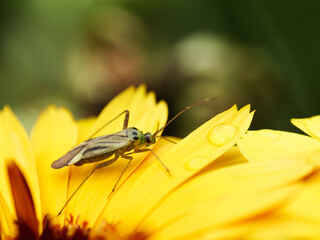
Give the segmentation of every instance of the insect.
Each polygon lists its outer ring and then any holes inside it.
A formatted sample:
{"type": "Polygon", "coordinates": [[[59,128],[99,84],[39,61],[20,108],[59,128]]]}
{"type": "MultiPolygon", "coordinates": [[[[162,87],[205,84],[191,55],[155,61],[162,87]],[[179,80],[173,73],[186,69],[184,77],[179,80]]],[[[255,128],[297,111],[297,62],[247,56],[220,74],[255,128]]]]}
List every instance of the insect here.
{"type": "Polygon", "coordinates": [[[124,158],[129,160],[125,168],[121,173],[108,197],[109,198],[114,191],[121,178],[128,168],[133,157],[129,155],[136,153],[146,152],[148,151],[152,153],[162,165],[170,176],[170,171],[155,153],[153,150],[148,147],[156,143],[156,138],[160,137],[160,133],[174,120],[184,112],[189,109],[207,102],[213,101],[216,98],[207,98],[203,100],[184,108],[162,127],[152,134],[150,132],[144,133],[133,126],[128,128],[129,118],[129,109],[122,112],[117,116],[105,124],[99,129],[87,140],[76,146],[60,158],[51,164],[51,168],[58,169],[67,166],[73,165],[80,166],[83,164],[107,160],[99,164],[97,164],[68,199],[58,214],[59,216],[61,213],[75,194],[85,182],[96,170],[112,164],[120,157],[124,158]],[[118,132],[93,138],[96,134],[109,124],[118,118],[125,113],[125,117],[123,126],[123,130],[118,132]],[[111,156],[115,156],[107,161],[111,156]]]}

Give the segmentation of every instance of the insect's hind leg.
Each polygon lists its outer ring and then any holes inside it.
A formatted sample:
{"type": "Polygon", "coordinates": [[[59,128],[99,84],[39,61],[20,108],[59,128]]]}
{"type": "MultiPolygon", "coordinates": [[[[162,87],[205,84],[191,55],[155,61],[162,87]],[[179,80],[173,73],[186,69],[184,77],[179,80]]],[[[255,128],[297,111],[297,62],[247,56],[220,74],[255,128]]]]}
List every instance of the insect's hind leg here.
{"type": "Polygon", "coordinates": [[[95,166],[87,176],[81,183],[77,188],[72,194],[66,202],[58,214],[58,217],[64,209],[76,193],[86,181],[95,171],[95,170],[109,165],[116,161],[119,157],[120,156],[115,156],[114,158],[106,161],[95,166]]]}
{"type": "Polygon", "coordinates": [[[115,156],[114,158],[101,163],[95,166],[95,170],[96,169],[102,168],[111,164],[116,161],[119,157],[120,156],[115,156]]]}
{"type": "Polygon", "coordinates": [[[125,117],[123,126],[123,130],[127,129],[128,127],[129,115],[129,113],[130,115],[129,110],[125,110],[122,112],[114,118],[105,124],[92,134],[89,138],[89,139],[96,135],[99,132],[109,124],[118,118],[125,113],[125,117]]]}
{"type": "Polygon", "coordinates": [[[116,187],[118,184],[120,180],[128,168],[133,158],[134,157],[132,157],[124,154],[120,156],[123,158],[129,159],[128,160],[128,162],[126,166],[120,175],[115,184],[109,195],[108,196],[108,200],[109,198],[114,191],[115,191],[116,187]]]}

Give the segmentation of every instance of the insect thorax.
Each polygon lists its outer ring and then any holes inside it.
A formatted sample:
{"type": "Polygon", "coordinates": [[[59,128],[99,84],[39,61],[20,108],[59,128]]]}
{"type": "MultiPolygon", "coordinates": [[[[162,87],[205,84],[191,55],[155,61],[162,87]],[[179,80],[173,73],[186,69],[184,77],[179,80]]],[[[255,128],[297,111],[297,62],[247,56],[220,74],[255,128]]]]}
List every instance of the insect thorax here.
{"type": "Polygon", "coordinates": [[[127,134],[130,139],[134,142],[135,146],[140,147],[147,146],[151,145],[155,143],[155,140],[151,133],[148,132],[144,134],[144,133],[136,128],[132,127],[127,129],[127,134]]]}

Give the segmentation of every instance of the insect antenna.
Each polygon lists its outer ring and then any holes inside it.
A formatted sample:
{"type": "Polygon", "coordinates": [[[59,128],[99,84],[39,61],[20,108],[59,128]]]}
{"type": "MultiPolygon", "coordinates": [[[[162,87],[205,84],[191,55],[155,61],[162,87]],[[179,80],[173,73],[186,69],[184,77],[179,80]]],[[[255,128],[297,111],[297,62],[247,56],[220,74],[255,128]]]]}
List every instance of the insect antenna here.
{"type": "MultiPolygon", "coordinates": [[[[174,141],[169,139],[166,137],[158,135],[159,136],[153,136],[156,138],[161,138],[169,142],[176,144],[177,142],[174,141]]],[[[157,122],[157,128],[156,132],[158,132],[159,128],[159,124],[160,124],[158,120],[157,122]]]]}
{"type": "Polygon", "coordinates": [[[193,104],[186,107],[177,114],[162,127],[156,131],[153,135],[154,138],[156,138],[158,133],[162,132],[165,128],[166,127],[174,120],[183,113],[188,110],[196,106],[201,105],[208,102],[214,101],[217,98],[213,97],[211,98],[207,98],[202,100],[198,102],[193,104]]]}

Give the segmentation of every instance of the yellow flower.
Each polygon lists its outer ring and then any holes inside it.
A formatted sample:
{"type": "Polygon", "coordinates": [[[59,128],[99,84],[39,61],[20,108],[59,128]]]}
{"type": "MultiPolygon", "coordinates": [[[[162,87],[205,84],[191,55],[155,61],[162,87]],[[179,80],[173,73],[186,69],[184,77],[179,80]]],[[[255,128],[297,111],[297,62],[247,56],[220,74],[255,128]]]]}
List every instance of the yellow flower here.
{"type": "Polygon", "coordinates": [[[320,133],[319,129],[320,125],[320,115],[315,117],[303,119],[292,119],[292,123],[312,137],[299,134],[281,131],[269,130],[248,131],[238,142],[239,149],[244,156],[252,163],[264,162],[265,164],[273,162],[275,168],[280,164],[286,163],[288,168],[296,168],[299,162],[301,168],[309,166],[305,177],[301,179],[290,197],[281,202],[279,206],[262,217],[254,219],[237,226],[237,229],[247,229],[246,235],[247,239],[320,239],[320,207],[319,203],[320,199],[320,175],[319,171],[320,163],[320,133]]]}
{"type": "MultiPolygon", "coordinates": [[[[146,93],[145,86],[127,89],[108,104],[97,118],[75,121],[67,109],[50,106],[42,112],[32,131],[30,138],[10,109],[6,106],[0,113],[0,222],[1,238],[19,237],[25,239],[70,239],[74,238],[93,239],[293,239],[320,238],[319,175],[320,151],[319,116],[308,119],[293,119],[293,123],[311,136],[272,130],[247,131],[253,116],[248,106],[238,110],[235,106],[211,119],[182,140],[176,139],[177,145],[160,138],[152,149],[170,170],[171,176],[167,173],[153,154],[141,153],[134,154],[134,160],[120,182],[114,193],[108,199],[108,195],[126,164],[127,160],[119,158],[114,164],[96,171],[74,196],[60,216],[56,216],[69,197],[93,168],[95,164],[86,164],[80,167],[71,166],[56,170],[50,167],[51,163],[60,157],[77,144],[85,140],[98,129],[125,109],[130,109],[129,126],[134,126],[143,131],[155,132],[159,126],[164,126],[167,116],[167,108],[165,102],[156,103],[154,93],[146,93]]],[[[118,119],[100,131],[99,135],[114,133],[122,129],[124,120],[118,119]]]]}
{"type": "MultiPolygon", "coordinates": [[[[170,170],[171,176],[166,172],[153,154],[141,153],[134,154],[134,160],[122,178],[115,191],[108,200],[108,195],[128,160],[119,158],[114,164],[96,171],[74,196],[60,216],[56,216],[68,198],[96,164],[86,164],[80,167],[73,166],[60,169],[52,169],[50,165],[74,146],[86,139],[104,124],[126,109],[130,110],[129,126],[134,126],[143,131],[155,132],[158,126],[164,126],[167,116],[167,108],[165,102],[156,103],[154,93],[146,93],[145,86],[136,89],[132,87],[126,90],[110,102],[97,118],[92,118],[86,121],[75,121],[67,109],[50,106],[42,112],[32,131],[30,139],[17,119],[9,108],[5,107],[0,114],[0,221],[1,237],[6,238],[18,236],[26,238],[32,236],[36,238],[41,235],[42,239],[66,239],[75,236],[94,239],[214,239],[243,237],[251,227],[248,221],[253,218],[261,216],[275,209],[296,191],[299,186],[298,182],[313,171],[313,165],[307,161],[295,160],[248,162],[235,145],[241,136],[247,131],[253,116],[248,106],[238,110],[235,106],[211,119],[176,144],[161,139],[153,146],[153,150],[170,170]]],[[[124,120],[118,119],[100,131],[99,135],[114,133],[122,129],[124,120]]]]}

